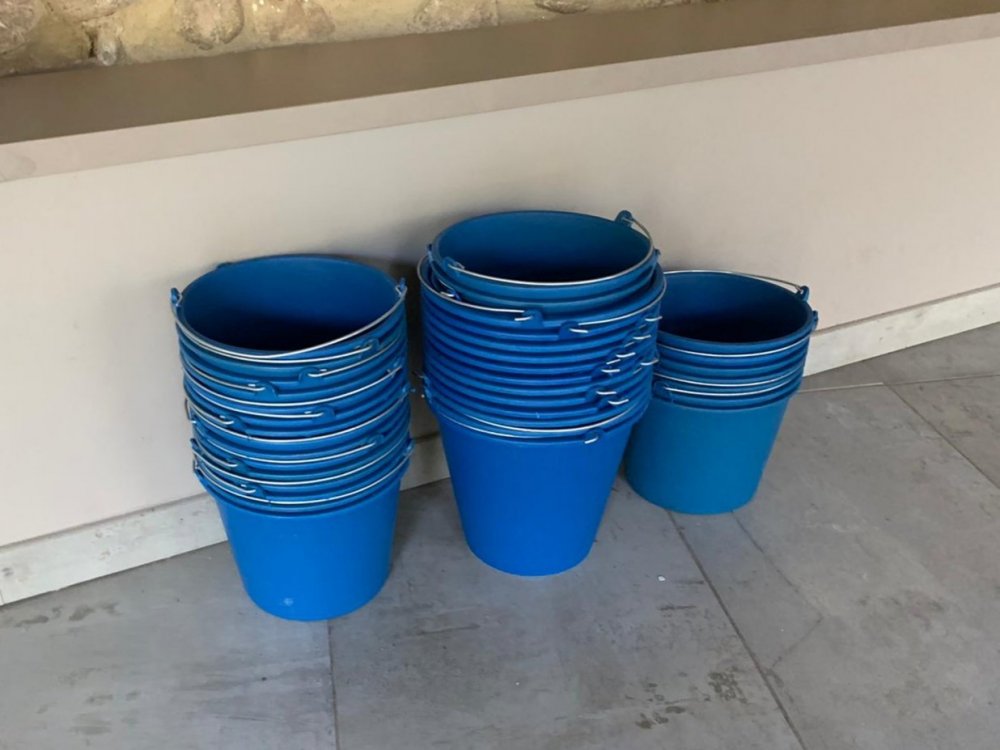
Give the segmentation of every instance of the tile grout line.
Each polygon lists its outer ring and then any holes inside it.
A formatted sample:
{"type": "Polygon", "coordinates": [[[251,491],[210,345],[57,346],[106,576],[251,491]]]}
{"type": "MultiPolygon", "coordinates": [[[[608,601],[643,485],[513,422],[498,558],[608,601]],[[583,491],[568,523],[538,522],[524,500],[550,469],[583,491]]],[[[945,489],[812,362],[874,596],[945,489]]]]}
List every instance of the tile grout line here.
{"type": "MultiPolygon", "coordinates": [[[[877,387],[889,387],[909,385],[918,385],[970,380],[1000,377],[1000,372],[989,372],[967,375],[960,375],[948,377],[913,380],[906,380],[891,382],[879,382],[848,384],[836,386],[817,387],[813,388],[807,387],[802,387],[798,393],[816,393],[877,387]]],[[[813,373],[816,376],[824,373],[813,373]]]]}
{"type": "Polygon", "coordinates": [[[326,626],[326,639],[328,650],[328,658],[330,682],[331,704],[333,724],[334,744],[334,750],[342,750],[339,729],[334,667],[333,644],[333,625],[332,621],[327,621],[326,626]]]}
{"type": "MultiPolygon", "coordinates": [[[[983,472],[975,462],[971,459],[949,438],[944,434],[926,417],[900,393],[892,386],[892,385],[888,385],[889,390],[914,414],[939,437],[950,447],[972,468],[990,484],[1000,491],[1000,485],[983,472]]],[[[910,384],[898,384],[901,385],[912,385],[910,384]]]]}
{"type": "Polygon", "coordinates": [[[686,538],[674,514],[669,511],[665,511],[670,519],[677,533],[700,573],[738,637],[752,663],[760,676],[786,723],[802,750],[809,750],[785,707],[758,660],[722,599],[699,559],[686,538]]]}

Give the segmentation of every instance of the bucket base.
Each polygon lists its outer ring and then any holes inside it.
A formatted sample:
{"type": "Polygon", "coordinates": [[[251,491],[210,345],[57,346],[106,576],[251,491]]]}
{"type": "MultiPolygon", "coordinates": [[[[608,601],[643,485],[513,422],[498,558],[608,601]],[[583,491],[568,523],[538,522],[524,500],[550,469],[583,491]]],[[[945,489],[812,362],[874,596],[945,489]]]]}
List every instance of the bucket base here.
{"type": "Polygon", "coordinates": [[[756,492],[789,401],[790,397],[767,405],[745,409],[711,410],[677,405],[654,398],[645,416],[636,426],[626,453],[626,478],[633,489],[647,501],[672,511],[689,514],[703,515],[730,512],[750,502],[756,492]]]}
{"type": "Polygon", "coordinates": [[[557,441],[523,440],[496,437],[476,432],[442,415],[440,421],[445,452],[466,541],[474,555],[489,566],[506,573],[522,576],[542,576],[562,573],[578,565],[586,558],[594,542],[633,422],[611,428],[592,444],[585,444],[582,438],[557,441]]]}
{"type": "Polygon", "coordinates": [[[280,515],[243,508],[216,497],[216,501],[244,587],[250,599],[262,610],[283,619],[302,621],[324,620],[344,615],[365,605],[378,594],[389,575],[400,482],[397,478],[381,491],[347,507],[312,514],[280,515]]]}

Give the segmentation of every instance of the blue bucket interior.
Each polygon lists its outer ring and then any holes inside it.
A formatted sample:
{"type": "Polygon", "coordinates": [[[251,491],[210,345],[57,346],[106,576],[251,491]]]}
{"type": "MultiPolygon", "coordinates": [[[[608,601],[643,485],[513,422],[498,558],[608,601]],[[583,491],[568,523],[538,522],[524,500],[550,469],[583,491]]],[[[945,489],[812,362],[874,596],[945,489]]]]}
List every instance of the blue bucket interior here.
{"type": "Polygon", "coordinates": [[[392,281],[377,269],[337,258],[321,256],[290,255],[261,258],[222,265],[191,283],[184,291],[178,313],[184,323],[197,334],[222,347],[255,352],[276,353],[313,347],[350,335],[378,319],[396,303],[398,294],[392,281]]]}
{"type": "Polygon", "coordinates": [[[667,274],[668,291],[661,305],[660,331],[678,339],[694,343],[707,343],[725,345],[770,345],[808,335],[814,325],[814,312],[801,297],[776,284],[747,276],[707,271],[667,274]]]}
{"type": "Polygon", "coordinates": [[[550,211],[520,211],[479,216],[458,223],[443,231],[434,242],[432,252],[439,261],[450,259],[477,273],[515,281],[538,282],[579,282],[620,273],[639,263],[649,252],[648,240],[627,224],[584,214],[550,211]]]}

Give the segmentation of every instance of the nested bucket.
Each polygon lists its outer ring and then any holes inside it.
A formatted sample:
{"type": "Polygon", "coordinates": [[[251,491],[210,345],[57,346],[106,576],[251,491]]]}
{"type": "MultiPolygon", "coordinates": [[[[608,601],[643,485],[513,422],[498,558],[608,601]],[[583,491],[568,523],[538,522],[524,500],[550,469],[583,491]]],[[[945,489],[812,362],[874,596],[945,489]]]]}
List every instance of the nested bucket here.
{"type": "Polygon", "coordinates": [[[657,260],[650,236],[628,211],[622,211],[614,221],[584,214],[556,211],[515,211],[474,217],[453,225],[442,232],[430,246],[430,256],[450,287],[470,298],[477,294],[526,302],[565,304],[580,300],[587,306],[593,297],[621,290],[657,260]]]}
{"type": "Polygon", "coordinates": [[[752,407],[720,409],[686,405],[653,398],[644,416],[634,428],[625,458],[625,472],[630,485],[646,500],[673,511],[695,514],[711,514],[729,512],[749,502],[757,490],[791,396],[787,396],[752,407]]]}
{"type": "Polygon", "coordinates": [[[703,356],[706,362],[730,362],[764,364],[768,357],[779,358],[806,343],[816,324],[816,315],[808,303],[808,288],[776,279],[732,272],[691,270],[665,272],[670,295],[661,306],[658,343],[671,351],[703,356]]]}
{"type": "Polygon", "coordinates": [[[181,293],[173,290],[172,297],[177,327],[182,340],[215,357],[230,360],[236,368],[240,363],[292,361],[297,362],[346,359],[362,356],[397,327],[402,316],[405,287],[397,286],[388,276],[374,268],[343,259],[319,255],[281,255],[225,263],[195,280],[181,293]]]}
{"type": "Polygon", "coordinates": [[[366,492],[349,505],[322,509],[307,513],[289,514],[273,508],[251,506],[209,484],[205,486],[216,501],[244,587],[257,606],[278,617],[295,620],[322,620],[344,615],[366,604],[379,592],[389,574],[400,480],[406,466],[404,462],[385,475],[366,492]]]}
{"type": "Polygon", "coordinates": [[[550,575],[565,571],[582,562],[593,545],[633,421],[629,420],[604,428],[595,428],[582,435],[563,437],[512,438],[432,406],[439,417],[444,447],[465,537],[472,552],[485,563],[507,573],[528,576],[550,575]]]}
{"type": "Polygon", "coordinates": [[[656,322],[659,318],[659,303],[665,288],[664,281],[658,271],[649,275],[649,284],[639,297],[626,300],[614,306],[588,310],[578,315],[559,315],[546,313],[543,306],[531,306],[520,303],[503,308],[479,305],[449,296],[436,285],[432,267],[425,256],[417,266],[422,288],[423,305],[434,307],[448,317],[490,330],[545,334],[563,337],[584,336],[629,330],[644,322],[656,322]]]}

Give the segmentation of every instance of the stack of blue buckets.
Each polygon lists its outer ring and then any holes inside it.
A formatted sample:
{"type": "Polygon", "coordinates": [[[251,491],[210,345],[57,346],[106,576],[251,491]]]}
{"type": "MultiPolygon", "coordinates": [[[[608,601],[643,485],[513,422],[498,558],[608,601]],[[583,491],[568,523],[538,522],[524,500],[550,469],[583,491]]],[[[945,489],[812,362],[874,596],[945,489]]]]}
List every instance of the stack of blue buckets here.
{"type": "Polygon", "coordinates": [[[422,298],[425,395],[439,422],[465,538],[472,552],[486,563],[507,573],[545,576],[567,570],[583,560],[592,546],[630,431],[649,405],[656,354],[656,333],[664,281],[650,237],[627,211],[612,220],[576,213],[529,211],[486,215],[460,222],[439,234],[419,268],[422,298]]]}
{"type": "Polygon", "coordinates": [[[245,588],[253,601],[264,610],[285,618],[303,620],[326,619],[354,610],[375,596],[388,576],[400,482],[411,452],[404,305],[405,288],[374,268],[327,256],[288,255],[225,264],[193,281],[182,293],[172,292],[187,397],[196,474],[218,505],[245,588]]]}
{"type": "Polygon", "coordinates": [[[722,513],[749,503],[757,489],[789,401],[800,386],[810,338],[818,319],[808,302],[808,288],[769,278],[721,271],[678,271],[665,273],[669,292],[663,303],[657,343],[658,359],[650,408],[635,429],[626,454],[626,477],[634,489],[649,501],[675,511],[697,514],[722,513]]]}

